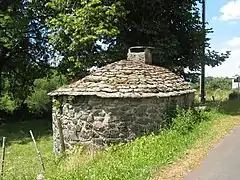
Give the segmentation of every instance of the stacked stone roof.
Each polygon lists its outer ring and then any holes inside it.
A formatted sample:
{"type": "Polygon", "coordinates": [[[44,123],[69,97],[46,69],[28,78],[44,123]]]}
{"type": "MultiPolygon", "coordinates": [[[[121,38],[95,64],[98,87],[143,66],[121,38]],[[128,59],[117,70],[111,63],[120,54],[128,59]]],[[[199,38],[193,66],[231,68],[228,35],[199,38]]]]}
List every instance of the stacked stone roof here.
{"type": "Polygon", "coordinates": [[[48,94],[52,96],[69,95],[77,96],[82,95],[95,95],[101,97],[111,97],[115,98],[128,97],[134,98],[151,97],[162,97],[173,96],[195,92],[191,88],[188,83],[178,76],[165,68],[152,65],[145,64],[144,61],[136,60],[122,60],[107,65],[97,70],[91,74],[76,82],[65,87],[62,87],[48,94]]]}

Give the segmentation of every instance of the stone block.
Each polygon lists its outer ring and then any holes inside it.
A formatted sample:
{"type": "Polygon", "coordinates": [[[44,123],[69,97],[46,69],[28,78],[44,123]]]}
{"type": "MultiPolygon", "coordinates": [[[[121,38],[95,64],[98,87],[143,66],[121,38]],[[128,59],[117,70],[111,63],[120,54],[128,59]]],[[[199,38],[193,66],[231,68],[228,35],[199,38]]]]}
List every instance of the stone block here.
{"type": "Polygon", "coordinates": [[[87,118],[87,122],[93,122],[94,120],[94,118],[93,113],[90,113],[87,118]]]}
{"type": "Polygon", "coordinates": [[[94,123],[93,121],[93,128],[98,131],[99,131],[103,130],[104,126],[103,122],[99,121],[95,121],[94,123]]]}
{"type": "Polygon", "coordinates": [[[83,132],[82,130],[80,134],[79,132],[79,137],[82,139],[84,139],[84,141],[88,141],[92,139],[94,134],[93,131],[89,130],[83,130],[83,132]]]}
{"type": "Polygon", "coordinates": [[[99,121],[103,122],[104,121],[104,117],[100,116],[95,116],[94,119],[95,121],[99,121]]]}
{"type": "Polygon", "coordinates": [[[104,137],[109,138],[119,138],[119,130],[117,129],[109,129],[103,132],[104,137]]]}

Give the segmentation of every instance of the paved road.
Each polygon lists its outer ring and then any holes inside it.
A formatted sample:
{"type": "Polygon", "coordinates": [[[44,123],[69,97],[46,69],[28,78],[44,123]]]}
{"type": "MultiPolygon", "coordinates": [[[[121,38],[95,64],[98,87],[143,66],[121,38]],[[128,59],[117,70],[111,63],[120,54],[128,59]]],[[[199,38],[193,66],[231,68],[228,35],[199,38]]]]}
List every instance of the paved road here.
{"type": "Polygon", "coordinates": [[[214,149],[210,151],[207,157],[203,160],[198,169],[194,170],[187,175],[184,179],[185,180],[240,180],[240,127],[238,127],[234,129],[232,133],[225,137],[221,143],[217,145],[214,149]]]}

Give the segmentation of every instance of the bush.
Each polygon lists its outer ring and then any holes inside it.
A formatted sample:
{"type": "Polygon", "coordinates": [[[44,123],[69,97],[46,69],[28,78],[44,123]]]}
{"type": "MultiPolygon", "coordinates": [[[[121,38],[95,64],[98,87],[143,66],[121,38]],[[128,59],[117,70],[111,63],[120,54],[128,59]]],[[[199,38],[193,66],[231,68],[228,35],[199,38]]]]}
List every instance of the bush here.
{"type": "Polygon", "coordinates": [[[28,106],[28,107],[33,114],[41,114],[50,110],[51,106],[50,107],[51,102],[50,98],[47,95],[48,91],[47,91],[43,89],[37,89],[39,90],[35,90],[35,92],[31,94],[31,96],[29,97],[27,102],[28,106]]]}
{"type": "Polygon", "coordinates": [[[203,110],[198,110],[192,109],[186,110],[188,111],[181,109],[177,108],[177,112],[176,117],[172,120],[172,124],[171,129],[179,132],[182,134],[186,134],[193,130],[195,127],[195,126],[204,121],[209,119],[209,118],[203,110]]]}
{"type": "Polygon", "coordinates": [[[235,91],[229,94],[229,100],[234,100],[240,98],[240,93],[236,91],[235,91]]]}
{"type": "Polygon", "coordinates": [[[13,113],[16,108],[18,107],[16,103],[10,94],[6,93],[5,92],[1,98],[0,96],[0,110],[1,110],[7,113],[13,113]]]}
{"type": "Polygon", "coordinates": [[[225,78],[221,77],[206,77],[206,89],[213,90],[219,89],[223,90],[227,90],[227,91],[231,90],[232,86],[232,82],[231,78],[223,77],[225,78]]]}
{"type": "Polygon", "coordinates": [[[66,84],[67,80],[65,76],[59,75],[58,75],[55,73],[52,77],[48,78],[36,79],[34,82],[34,86],[33,91],[27,100],[27,105],[31,113],[35,115],[40,115],[49,112],[51,109],[51,98],[46,94],[53,90],[65,84],[66,84]]]}

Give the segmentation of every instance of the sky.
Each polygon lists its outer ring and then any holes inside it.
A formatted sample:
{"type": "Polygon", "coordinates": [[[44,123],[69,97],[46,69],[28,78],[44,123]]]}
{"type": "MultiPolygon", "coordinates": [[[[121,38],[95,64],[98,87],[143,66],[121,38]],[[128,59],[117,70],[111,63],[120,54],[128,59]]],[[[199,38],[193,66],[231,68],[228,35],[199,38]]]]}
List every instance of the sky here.
{"type": "Polygon", "coordinates": [[[223,52],[230,49],[231,53],[230,57],[221,65],[217,67],[212,68],[210,67],[206,67],[206,76],[223,77],[231,77],[236,74],[240,74],[240,0],[206,0],[206,20],[209,24],[208,26],[212,28],[214,32],[207,37],[211,37],[210,43],[212,50],[215,50],[219,52],[223,52]]]}

